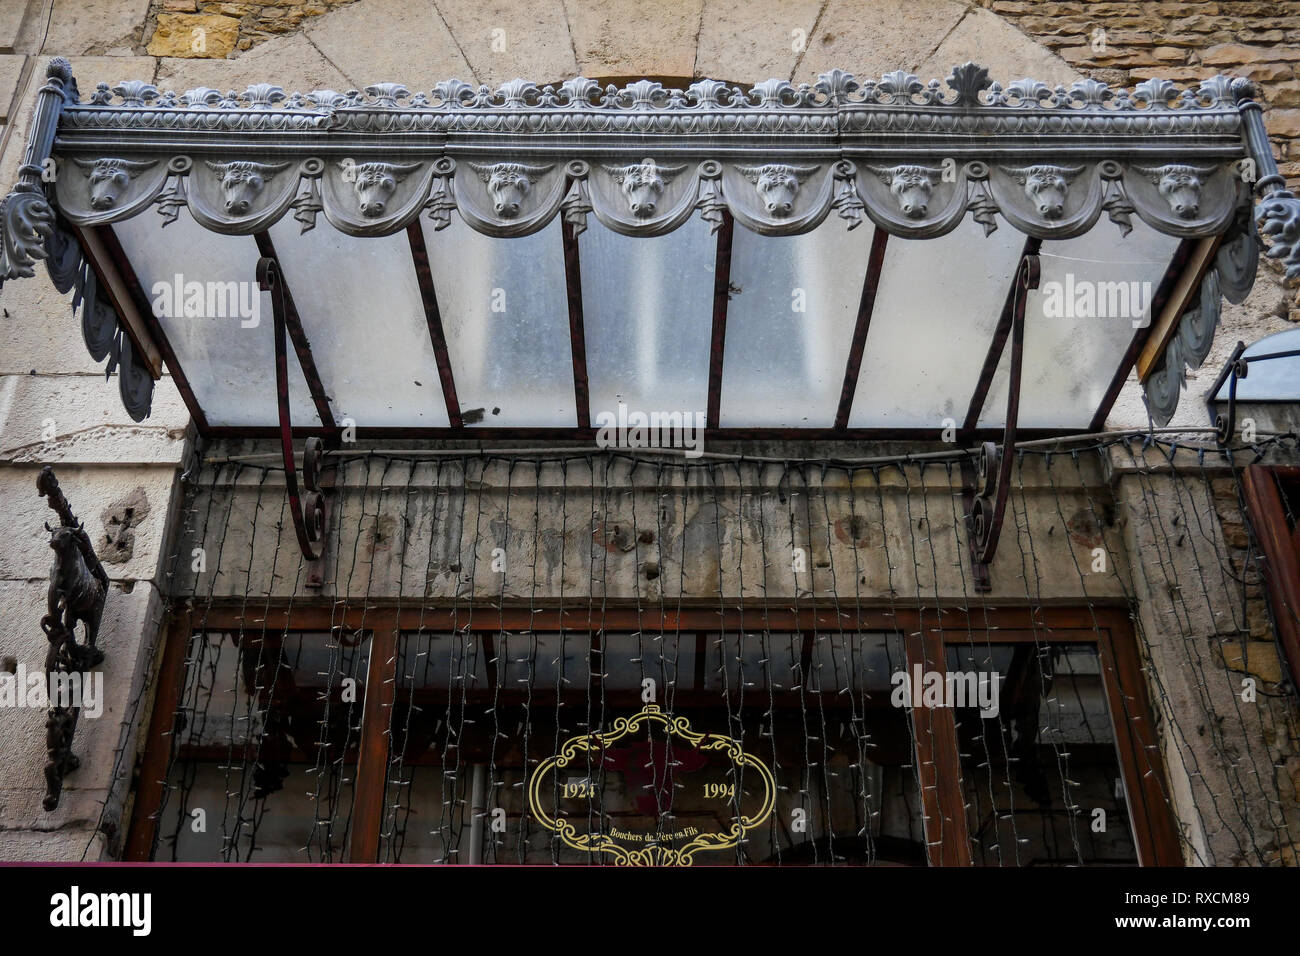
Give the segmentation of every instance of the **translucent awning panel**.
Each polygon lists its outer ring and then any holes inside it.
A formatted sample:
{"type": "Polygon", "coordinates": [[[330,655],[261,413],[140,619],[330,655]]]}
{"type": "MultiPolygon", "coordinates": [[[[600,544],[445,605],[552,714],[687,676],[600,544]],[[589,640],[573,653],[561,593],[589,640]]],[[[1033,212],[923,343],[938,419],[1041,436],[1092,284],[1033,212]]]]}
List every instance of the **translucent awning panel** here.
{"type": "MultiPolygon", "coordinates": [[[[114,230],[210,425],[217,426],[274,426],[278,422],[273,314],[269,295],[260,292],[255,271],[259,253],[253,236],[226,236],[199,226],[183,208],[178,219],[165,227],[157,215],[141,215],[114,224],[114,230]]],[[[290,406],[294,425],[317,426],[321,424],[295,353],[289,344],[290,406]]]]}
{"type": "Polygon", "coordinates": [[[293,295],[319,374],[337,421],[349,420],[358,427],[447,427],[449,420],[406,232],[365,239],[350,237],[324,225],[300,234],[297,221],[286,217],[269,230],[283,274],[293,295]]]}
{"type": "Polygon", "coordinates": [[[1025,235],[1003,225],[988,237],[972,218],[943,237],[924,240],[889,239],[849,421],[850,428],[942,428],[962,425],[1025,243],[1025,235]]]}
{"type": "Polygon", "coordinates": [[[835,420],[873,236],[870,226],[849,231],[836,219],[809,233],[792,237],[764,237],[738,225],[733,238],[729,301],[721,390],[720,423],[722,427],[831,427],[835,420]]]}
{"type": "MultiPolygon", "coordinates": [[[[1295,402],[1300,399],[1300,356],[1288,356],[1250,363],[1247,378],[1238,378],[1236,385],[1236,396],[1239,401],[1295,402]]],[[[1300,329],[1290,329],[1267,336],[1249,345],[1242,354],[1247,359],[1272,353],[1300,350],[1300,329]]],[[[1226,379],[1212,400],[1220,402],[1228,402],[1231,382],[1226,379]]]]}
{"type": "Polygon", "coordinates": [[[696,217],[671,234],[657,237],[629,237],[611,231],[592,218],[579,238],[586,351],[592,422],[604,411],[616,414],[620,401],[632,411],[704,413],[707,407],[716,243],[708,223],[696,217]]]}
{"type": "Polygon", "coordinates": [[[522,238],[493,238],[472,230],[456,214],[448,228],[437,232],[429,225],[423,229],[460,407],[466,425],[544,427],[575,427],[577,422],[561,227],[558,218],[541,231],[522,238]]]}
{"type": "MultiPolygon", "coordinates": [[[[1029,293],[1025,314],[1025,339],[1018,424],[1028,428],[1086,428],[1092,421],[1128,348],[1139,329],[1152,322],[1151,302],[1178,246],[1179,239],[1155,231],[1134,217],[1132,232],[1124,238],[1105,223],[1072,240],[1044,242],[1040,252],[1041,270],[1039,288],[1029,293]]],[[[993,381],[978,425],[1000,427],[1005,423],[1010,347],[1009,342],[993,381]]]]}

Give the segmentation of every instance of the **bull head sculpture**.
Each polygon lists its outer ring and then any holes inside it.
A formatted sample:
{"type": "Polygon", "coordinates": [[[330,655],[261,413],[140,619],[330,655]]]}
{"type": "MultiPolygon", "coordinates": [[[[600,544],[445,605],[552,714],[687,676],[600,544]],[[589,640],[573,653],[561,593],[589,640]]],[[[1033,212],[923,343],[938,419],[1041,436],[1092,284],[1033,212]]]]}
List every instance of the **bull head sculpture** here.
{"type": "Polygon", "coordinates": [[[658,207],[658,203],[668,183],[686,169],[686,165],[660,166],[651,158],[646,158],[641,163],[622,166],[602,165],[620,187],[632,213],[641,218],[653,217],[658,207]]]}
{"type": "Polygon", "coordinates": [[[420,163],[397,164],[382,162],[370,162],[354,165],[340,161],[339,167],[352,177],[360,211],[367,218],[376,218],[384,214],[389,199],[398,185],[411,173],[420,168],[420,163]]]}
{"type": "Polygon", "coordinates": [[[786,217],[792,212],[795,198],[800,186],[820,167],[816,166],[799,166],[787,164],[768,164],[760,166],[738,165],[736,169],[751,182],[764,202],[766,210],[773,217],[786,217]]]}
{"type": "Polygon", "coordinates": [[[1042,164],[1023,167],[999,167],[1024,188],[1025,194],[1035,205],[1037,212],[1045,219],[1054,220],[1064,217],[1066,197],[1071,183],[1084,170],[1083,166],[1063,167],[1042,164]]]}
{"type": "Polygon", "coordinates": [[[926,216],[934,185],[940,181],[943,172],[941,168],[912,164],[890,167],[870,166],[866,167],[886,184],[903,214],[911,219],[920,219],[926,216]]]}
{"type": "Polygon", "coordinates": [[[248,161],[238,161],[226,163],[216,163],[205,160],[205,164],[220,177],[226,212],[236,215],[244,215],[248,213],[255,199],[274,176],[288,167],[289,163],[266,164],[248,161]]]}
{"type": "Polygon", "coordinates": [[[1205,180],[1217,170],[1215,166],[1198,166],[1179,164],[1168,164],[1157,167],[1133,166],[1133,168],[1147,177],[1169,205],[1172,212],[1181,219],[1195,219],[1199,214],[1200,193],[1205,180]]]}
{"type": "Polygon", "coordinates": [[[94,160],[86,160],[74,157],[73,162],[79,167],[88,171],[88,178],[91,190],[90,203],[92,208],[99,211],[107,210],[115,206],[130,183],[134,179],[143,171],[157,165],[158,159],[139,161],[114,158],[102,158],[94,160]]]}
{"type": "Polygon", "coordinates": [[[542,175],[554,168],[554,164],[536,166],[519,163],[502,163],[491,165],[468,162],[469,167],[475,171],[481,181],[485,183],[497,214],[505,218],[516,218],[519,214],[522,202],[542,175]]]}

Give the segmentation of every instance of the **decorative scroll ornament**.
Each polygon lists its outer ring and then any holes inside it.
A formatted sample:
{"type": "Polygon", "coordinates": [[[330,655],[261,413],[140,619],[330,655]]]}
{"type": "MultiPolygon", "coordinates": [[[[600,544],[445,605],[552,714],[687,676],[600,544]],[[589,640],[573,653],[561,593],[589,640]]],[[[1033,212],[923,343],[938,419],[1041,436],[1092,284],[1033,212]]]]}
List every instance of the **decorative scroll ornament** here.
{"type": "Polygon", "coordinates": [[[1221,318],[1222,299],[1239,305],[1250,292],[1257,273],[1259,246],[1248,216],[1243,216],[1219,247],[1214,264],[1202,277],[1195,299],[1179,318],[1177,328],[1161,357],[1143,382],[1144,396],[1153,421],[1162,428],[1172,419],[1189,371],[1199,369],[1208,356],[1221,318]]]}
{"type": "Polygon", "coordinates": [[[24,183],[19,185],[0,202],[0,229],[2,233],[0,247],[0,286],[7,279],[34,276],[34,263],[45,256],[44,244],[54,230],[54,213],[44,193],[38,186],[24,183]]]}
{"type": "Polygon", "coordinates": [[[739,742],[723,735],[694,732],[687,718],[668,715],[653,703],[632,717],[615,719],[612,730],[569,738],[556,756],[544,760],[531,775],[528,785],[529,806],[533,816],[572,850],[606,856],[618,866],[691,866],[699,853],[734,848],[753,830],[763,824],[774,811],[777,790],[774,776],[763,761],[745,752],[739,742]],[[704,796],[732,809],[731,826],[719,833],[702,833],[690,826],[676,832],[631,832],[612,825],[599,809],[603,804],[590,777],[608,781],[613,777],[604,770],[621,770],[632,792],[642,777],[667,792],[662,798],[652,797],[652,815],[670,803],[681,778],[690,773],[703,773],[712,755],[726,758],[728,771],[699,786],[712,788],[704,796]],[[570,819],[586,820],[594,812],[601,820],[587,832],[580,832],[570,819]],[[581,770],[587,774],[593,766],[603,769],[576,783],[562,771],[581,770]],[[632,759],[622,759],[615,745],[625,740],[632,759]],[[751,784],[760,792],[752,799],[744,788],[751,784]],[[581,812],[564,813],[565,801],[581,812]]]}
{"type": "Polygon", "coordinates": [[[1259,203],[1256,215],[1260,234],[1271,239],[1265,254],[1268,258],[1280,260],[1285,269],[1286,279],[1300,278],[1300,202],[1291,191],[1283,189],[1273,193],[1259,203]]]}
{"type": "Polygon", "coordinates": [[[0,201],[0,287],[8,279],[34,276],[34,263],[47,255],[46,243],[54,231],[55,215],[46,192],[46,184],[58,176],[58,166],[51,154],[56,129],[63,109],[80,99],[69,61],[62,57],[55,57],[48,63],[45,83],[38,92],[36,106],[29,125],[29,137],[18,172],[19,178],[13,190],[0,201]]]}
{"type": "MultiPolygon", "coordinates": [[[[50,547],[55,553],[48,593],[47,612],[40,623],[48,641],[45,669],[53,687],[55,675],[77,675],[79,684],[90,678],[88,672],[102,662],[105,654],[96,645],[110,582],[84,529],[73,514],[49,465],[38,476],[37,489],[60,518],[59,527],[44,526],[51,534],[50,547]],[[79,623],[85,636],[84,644],[75,638],[79,623]]],[[[65,776],[78,768],[80,761],[71,751],[80,710],[79,702],[52,698],[46,722],[47,763],[45,767],[46,789],[43,805],[48,812],[58,807],[65,776]]],[[[77,686],[66,676],[57,686],[77,686]]]]}
{"type": "Polygon", "coordinates": [[[57,225],[49,240],[49,256],[45,265],[53,285],[60,294],[73,293],[71,306],[73,314],[80,308],[82,333],[88,351],[95,362],[107,360],[105,371],[106,381],[117,370],[119,377],[119,392],[125,408],[133,421],[142,421],[150,415],[155,381],[145,364],[139,360],[118,316],[75,238],[57,225]]]}

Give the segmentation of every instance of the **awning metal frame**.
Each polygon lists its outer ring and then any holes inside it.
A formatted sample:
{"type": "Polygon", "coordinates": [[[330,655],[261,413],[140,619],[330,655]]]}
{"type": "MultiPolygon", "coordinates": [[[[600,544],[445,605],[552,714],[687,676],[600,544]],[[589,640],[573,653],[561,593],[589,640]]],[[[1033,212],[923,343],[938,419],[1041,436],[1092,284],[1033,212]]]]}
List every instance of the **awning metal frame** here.
{"type": "Polygon", "coordinates": [[[1040,263],[1036,250],[1022,253],[1009,297],[1010,319],[1008,332],[1010,341],[1009,381],[1004,431],[1001,443],[984,442],[975,466],[967,459],[963,461],[963,496],[966,506],[967,537],[975,587],[978,592],[991,591],[989,567],[995,555],[1005,515],[1011,475],[1016,457],[1016,445],[1023,363],[1026,303],[1029,291],[1038,288],[1040,279],[1040,263]]]}
{"type": "MultiPolygon", "coordinates": [[[[1203,262],[1188,295],[1165,294],[1177,309],[1164,326],[1139,336],[1092,421],[1097,427],[1136,361],[1156,421],[1170,418],[1186,373],[1207,354],[1222,297],[1238,303],[1250,288],[1260,243],[1247,215],[1252,183],[1260,197],[1258,228],[1291,277],[1300,276],[1300,205],[1277,172],[1251,81],[1218,75],[1187,91],[1153,78],[1126,92],[1091,79],[1053,88],[1027,78],[1001,87],[977,64],[961,64],[940,84],[898,70],[871,81],[833,70],[811,85],[770,79],[747,90],[707,79],[678,91],[644,79],[621,88],[580,77],[552,87],[515,79],[495,90],[449,79],[425,94],[384,82],[359,91],[294,93],[263,83],[239,93],[200,88],[172,94],[144,82],[101,83],[83,103],[67,60],[54,58],[40,92],[18,184],[0,206],[0,280],[29,275],[43,258],[61,291],[75,290],[91,352],[120,370],[124,403],[136,421],[148,415],[153,383],[167,366],[202,434],[273,434],[275,430],[210,427],[112,232],[112,224],[155,207],[167,224],[185,207],[198,223],[219,233],[257,236],[260,253],[274,252],[266,230],[289,213],[307,230],[323,215],[331,227],[360,238],[407,231],[451,425],[441,437],[511,437],[507,428],[477,428],[462,418],[424,245],[422,215],[438,230],[451,224],[453,211],[480,233],[506,238],[531,234],[562,217],[578,429],[525,429],[530,437],[573,437],[591,431],[577,240],[591,216],[622,235],[662,235],[699,214],[718,235],[720,254],[735,221],[763,235],[798,235],[817,227],[832,211],[853,229],[865,219],[875,224],[871,263],[882,261],[887,236],[924,240],[951,232],[968,215],[990,233],[1004,220],[1036,242],[1081,236],[1104,214],[1124,233],[1135,215],[1160,232],[1197,242],[1215,236],[1217,253],[1203,262]],[[1061,188],[1067,203],[1040,202],[1041,189],[1061,188]]],[[[717,429],[727,300],[721,267],[716,284],[708,404],[715,437],[940,438],[941,429],[850,429],[848,417],[879,272],[868,268],[835,425],[828,429],[717,429]]],[[[296,431],[332,439],[339,431],[291,303],[285,320],[321,422],[296,431]]],[[[982,437],[974,401],[960,430],[965,439],[982,437]]]]}

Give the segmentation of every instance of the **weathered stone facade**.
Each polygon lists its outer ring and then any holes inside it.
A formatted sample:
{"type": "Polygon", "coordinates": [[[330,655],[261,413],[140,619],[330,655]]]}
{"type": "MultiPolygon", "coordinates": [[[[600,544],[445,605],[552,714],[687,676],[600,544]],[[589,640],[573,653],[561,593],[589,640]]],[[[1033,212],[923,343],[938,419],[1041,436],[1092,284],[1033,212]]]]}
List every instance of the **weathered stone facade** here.
{"type": "Polygon", "coordinates": [[[224,58],[232,53],[245,51],[267,40],[299,29],[308,18],[315,17],[356,0],[276,0],[270,3],[208,2],[204,0],[153,0],[145,27],[146,50],[150,55],[204,58],[224,58]],[[196,48],[196,42],[201,35],[205,41],[196,48]]]}

